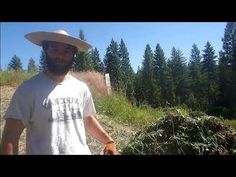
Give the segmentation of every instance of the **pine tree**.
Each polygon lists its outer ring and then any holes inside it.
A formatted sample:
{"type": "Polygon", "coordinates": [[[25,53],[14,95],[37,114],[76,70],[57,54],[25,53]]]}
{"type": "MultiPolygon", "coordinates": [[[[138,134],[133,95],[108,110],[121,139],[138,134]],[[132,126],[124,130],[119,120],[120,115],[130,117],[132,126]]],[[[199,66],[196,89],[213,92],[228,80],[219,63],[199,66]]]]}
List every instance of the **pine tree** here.
{"type": "Polygon", "coordinates": [[[79,32],[79,39],[85,41],[86,41],[84,33],[82,29],[80,29],[79,32]]]}
{"type": "Polygon", "coordinates": [[[236,78],[234,74],[236,74],[235,71],[236,73],[236,22],[234,22],[233,25],[232,35],[233,41],[233,52],[232,63],[231,61],[232,65],[232,69],[234,73],[233,76],[235,80],[236,78]]]}
{"type": "Polygon", "coordinates": [[[104,65],[102,61],[101,61],[99,56],[99,52],[97,48],[93,49],[95,50],[92,49],[90,53],[90,55],[93,67],[95,71],[102,73],[104,73],[104,65]]]}
{"type": "Polygon", "coordinates": [[[223,51],[220,51],[219,54],[219,100],[218,100],[220,105],[224,106],[228,106],[229,100],[231,96],[229,95],[231,88],[232,81],[231,80],[230,76],[231,72],[230,65],[228,61],[229,61],[227,57],[223,51]]]}
{"type": "Polygon", "coordinates": [[[22,65],[22,63],[19,57],[15,55],[14,55],[11,60],[9,64],[8,65],[8,69],[11,70],[19,71],[23,70],[22,65]]]}
{"type": "Polygon", "coordinates": [[[176,104],[181,104],[186,103],[189,97],[189,80],[187,72],[186,61],[186,60],[183,56],[182,52],[178,49],[177,51],[174,46],[172,49],[171,58],[169,65],[170,66],[173,80],[173,82],[175,93],[176,100],[175,101],[176,104]]]}
{"type": "Polygon", "coordinates": [[[122,38],[119,47],[119,55],[121,62],[121,87],[123,87],[123,89],[128,99],[131,100],[133,96],[134,92],[134,88],[133,84],[134,80],[134,72],[130,64],[128,49],[127,49],[125,44],[122,38]]]}
{"type": "Polygon", "coordinates": [[[215,55],[215,51],[211,45],[209,41],[208,41],[205,46],[205,50],[204,48],[203,53],[204,51],[203,56],[202,66],[204,81],[204,85],[205,91],[207,98],[206,97],[208,105],[212,105],[216,100],[218,95],[217,72],[215,57],[216,58],[218,57],[215,55]]]}
{"type": "Polygon", "coordinates": [[[93,67],[90,56],[88,52],[78,52],[80,53],[76,54],[73,66],[73,70],[78,72],[85,71],[92,71],[93,69],[93,67]]]}
{"type": "MultiPolygon", "coordinates": [[[[93,67],[92,62],[90,56],[88,52],[83,52],[79,51],[78,55],[77,53],[74,60],[73,69],[75,71],[89,71],[93,70],[93,67]]],[[[79,34],[79,39],[80,39],[84,41],[86,41],[84,33],[82,29],[80,29],[79,34]]]]}
{"type": "Polygon", "coordinates": [[[203,104],[204,100],[202,100],[204,96],[203,93],[203,84],[201,70],[201,60],[202,58],[200,54],[200,51],[195,43],[192,46],[190,59],[189,66],[189,74],[191,79],[190,84],[191,89],[192,93],[191,97],[193,101],[196,104],[192,104],[191,107],[197,109],[195,108],[200,109],[203,104]]]}
{"type": "Polygon", "coordinates": [[[118,47],[117,41],[116,43],[113,39],[112,39],[110,44],[107,49],[106,52],[104,60],[105,70],[106,73],[109,73],[110,77],[111,83],[112,88],[116,91],[118,91],[120,90],[121,76],[121,70],[120,72],[121,64],[119,56],[118,47]]]}
{"type": "Polygon", "coordinates": [[[38,63],[40,63],[39,67],[39,71],[41,72],[46,70],[47,68],[46,59],[46,55],[44,51],[42,49],[41,51],[40,62],[38,63]]]}
{"type": "Polygon", "coordinates": [[[231,97],[231,99],[229,101],[230,108],[232,113],[232,117],[236,117],[236,90],[235,92],[236,88],[236,22],[233,23],[232,33],[233,43],[233,48],[232,46],[233,50],[232,55],[233,55],[231,63],[231,77],[230,77],[232,82],[232,86],[230,91],[231,97]]]}
{"type": "Polygon", "coordinates": [[[29,59],[28,68],[28,72],[37,72],[37,70],[38,70],[34,60],[35,59],[31,58],[29,59]]]}
{"type": "Polygon", "coordinates": [[[160,90],[160,95],[156,95],[160,97],[160,105],[162,106],[166,106],[173,103],[174,96],[173,89],[172,84],[171,86],[172,81],[171,80],[170,71],[168,67],[166,62],[166,58],[163,50],[159,44],[157,44],[154,53],[154,77],[156,85],[156,88],[160,90]]]}
{"type": "Polygon", "coordinates": [[[137,106],[139,106],[143,103],[145,99],[145,95],[143,86],[142,79],[143,78],[141,69],[138,67],[137,73],[135,74],[134,85],[134,95],[136,102],[137,106]]]}
{"type": "Polygon", "coordinates": [[[165,102],[163,102],[165,106],[171,106],[175,104],[176,102],[175,90],[174,85],[172,74],[170,60],[168,60],[163,74],[165,76],[166,80],[166,86],[165,84],[166,91],[162,91],[166,94],[163,95],[164,101],[165,102]]]}
{"type": "Polygon", "coordinates": [[[229,102],[229,101],[231,98],[230,92],[232,83],[232,81],[230,77],[231,73],[231,67],[233,56],[233,35],[232,37],[233,23],[231,22],[229,23],[227,23],[226,26],[224,34],[224,38],[222,38],[223,45],[222,49],[223,50],[219,52],[219,86],[220,98],[219,100],[221,105],[226,106],[228,106],[229,102]]]}
{"type": "Polygon", "coordinates": [[[144,96],[144,100],[145,102],[153,107],[157,107],[159,103],[159,97],[158,99],[159,94],[159,90],[156,87],[155,81],[153,75],[154,68],[153,67],[153,53],[149,44],[147,44],[145,49],[144,56],[144,60],[143,60],[141,72],[142,72],[142,81],[144,96]]]}

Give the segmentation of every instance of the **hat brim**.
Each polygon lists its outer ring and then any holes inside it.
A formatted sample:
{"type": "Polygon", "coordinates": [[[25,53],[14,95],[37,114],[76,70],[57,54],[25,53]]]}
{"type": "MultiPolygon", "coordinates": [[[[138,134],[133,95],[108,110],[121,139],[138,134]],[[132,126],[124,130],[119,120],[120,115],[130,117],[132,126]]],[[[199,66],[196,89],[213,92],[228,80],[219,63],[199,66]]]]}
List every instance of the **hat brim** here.
{"type": "Polygon", "coordinates": [[[59,42],[67,44],[74,46],[79,50],[77,51],[85,52],[91,48],[92,46],[86,42],[76,38],[66,35],[53,32],[33,32],[26,35],[25,36],[28,40],[37,45],[42,46],[42,42],[45,41],[52,41],[59,42]]]}

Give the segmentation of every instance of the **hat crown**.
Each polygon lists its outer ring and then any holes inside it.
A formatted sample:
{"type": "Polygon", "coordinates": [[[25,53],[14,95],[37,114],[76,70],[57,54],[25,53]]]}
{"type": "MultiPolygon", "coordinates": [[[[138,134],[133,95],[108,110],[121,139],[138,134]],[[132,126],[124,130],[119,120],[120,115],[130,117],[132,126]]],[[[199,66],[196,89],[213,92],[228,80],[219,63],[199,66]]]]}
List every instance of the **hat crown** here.
{"type": "Polygon", "coordinates": [[[52,32],[56,33],[61,34],[69,36],[69,35],[66,31],[62,30],[57,30],[52,32]]]}

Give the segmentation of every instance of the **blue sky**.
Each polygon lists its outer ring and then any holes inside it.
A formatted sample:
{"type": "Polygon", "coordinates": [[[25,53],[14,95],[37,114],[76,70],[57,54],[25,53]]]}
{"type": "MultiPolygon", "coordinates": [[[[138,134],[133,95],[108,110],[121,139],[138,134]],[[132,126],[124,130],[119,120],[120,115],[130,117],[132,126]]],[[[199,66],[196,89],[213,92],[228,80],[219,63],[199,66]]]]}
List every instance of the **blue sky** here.
{"type": "Polygon", "coordinates": [[[142,63],[145,47],[149,43],[154,52],[157,43],[159,43],[165,52],[166,57],[170,57],[171,51],[173,46],[182,51],[184,57],[188,60],[193,43],[196,43],[199,48],[202,52],[207,41],[211,43],[215,50],[217,55],[222,48],[222,42],[221,40],[223,36],[226,23],[224,22],[66,22],[62,23],[54,22],[29,22],[25,23],[11,22],[6,23],[1,23],[1,68],[6,69],[13,55],[16,54],[22,61],[24,69],[27,69],[28,61],[31,57],[39,64],[40,53],[41,49],[39,46],[33,44],[24,38],[24,35],[31,32],[40,31],[53,31],[59,29],[63,29],[73,36],[78,37],[80,28],[84,31],[85,37],[88,42],[98,49],[100,54],[100,58],[103,60],[106,50],[110,43],[112,38],[120,44],[121,37],[126,44],[129,54],[131,65],[135,72],[142,63]]]}

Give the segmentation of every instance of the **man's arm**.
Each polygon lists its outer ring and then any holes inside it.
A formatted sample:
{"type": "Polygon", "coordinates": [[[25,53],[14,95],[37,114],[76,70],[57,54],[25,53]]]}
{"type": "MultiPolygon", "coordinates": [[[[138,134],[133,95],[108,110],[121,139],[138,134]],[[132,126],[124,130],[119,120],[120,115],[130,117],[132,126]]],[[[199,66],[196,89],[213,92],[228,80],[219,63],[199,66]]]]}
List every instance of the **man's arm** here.
{"type": "Polygon", "coordinates": [[[99,141],[104,144],[105,144],[105,149],[104,147],[103,153],[106,155],[113,155],[117,154],[116,150],[116,146],[114,141],[113,140],[108,134],[102,127],[95,117],[93,116],[87,116],[89,117],[85,118],[85,128],[87,132],[99,141]]]}
{"type": "Polygon", "coordinates": [[[105,144],[109,142],[113,141],[113,140],[103,128],[98,121],[94,116],[87,116],[89,117],[85,118],[85,128],[88,133],[102,143],[105,144]]]}
{"type": "Polygon", "coordinates": [[[18,145],[20,136],[24,129],[25,128],[21,120],[14,119],[12,118],[8,118],[7,120],[6,118],[6,123],[4,128],[2,140],[2,153],[5,155],[9,155],[13,154],[17,155],[18,153],[18,145]]]}

